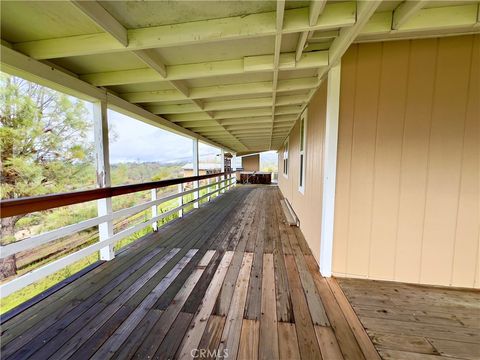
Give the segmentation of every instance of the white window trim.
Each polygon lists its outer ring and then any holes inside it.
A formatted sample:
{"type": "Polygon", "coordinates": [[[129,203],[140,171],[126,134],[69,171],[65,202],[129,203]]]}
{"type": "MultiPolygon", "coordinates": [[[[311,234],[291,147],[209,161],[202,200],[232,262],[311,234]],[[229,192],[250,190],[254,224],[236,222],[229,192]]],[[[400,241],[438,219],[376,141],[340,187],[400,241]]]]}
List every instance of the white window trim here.
{"type": "Polygon", "coordinates": [[[302,164],[302,167],[299,172],[299,184],[298,191],[303,195],[305,191],[306,175],[306,157],[307,135],[307,123],[308,123],[307,119],[308,107],[302,114],[300,119],[299,140],[299,165],[302,164]],[[301,150],[301,139],[302,135],[301,130],[301,120],[304,124],[303,129],[303,150],[301,150]],[[303,161],[300,163],[300,159],[303,155],[303,161]],[[300,184],[300,179],[304,180],[302,184],[300,184]]]}
{"type": "Polygon", "coordinates": [[[289,142],[289,138],[288,136],[284,143],[283,150],[282,161],[283,159],[283,169],[282,173],[284,178],[288,179],[289,165],[289,155],[290,151],[289,142]],[[287,166],[285,166],[285,158],[287,161],[287,166]],[[287,154],[287,157],[285,157],[285,153],[287,154]],[[287,149],[285,152],[285,147],[287,149]]]}

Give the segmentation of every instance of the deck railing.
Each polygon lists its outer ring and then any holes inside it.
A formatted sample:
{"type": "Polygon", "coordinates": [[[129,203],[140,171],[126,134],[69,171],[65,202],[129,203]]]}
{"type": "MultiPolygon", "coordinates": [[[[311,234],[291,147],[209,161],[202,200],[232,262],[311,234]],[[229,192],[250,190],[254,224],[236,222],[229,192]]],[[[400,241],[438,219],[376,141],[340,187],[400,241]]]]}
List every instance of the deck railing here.
{"type": "Polygon", "coordinates": [[[205,175],[171,179],[145,183],[102,188],[90,190],[6,200],[2,200],[0,206],[0,217],[4,218],[88,202],[93,200],[108,199],[118,196],[151,190],[151,200],[131,207],[122,209],[37,235],[0,247],[0,258],[4,258],[22,251],[30,250],[47,243],[54,241],[90,228],[104,224],[112,224],[113,220],[132,216],[150,208],[151,214],[149,220],[135,225],[104,238],[100,237],[99,241],[2,284],[0,288],[0,294],[2,298],[55,272],[99,250],[111,247],[121,240],[149,226],[156,230],[159,221],[177,212],[180,218],[185,208],[191,206],[197,207],[201,200],[205,199],[210,200],[211,196],[216,193],[220,194],[231,188],[236,182],[235,173],[224,172],[205,175]],[[158,213],[158,206],[175,198],[179,199],[178,206],[163,213],[158,213]],[[178,184],[178,192],[157,198],[157,189],[164,188],[178,184]],[[184,202],[184,195],[193,194],[193,200],[184,202]],[[194,188],[187,190],[183,186],[187,183],[192,183],[194,188]],[[200,180],[208,180],[207,185],[198,185],[200,180]],[[206,193],[200,196],[200,191],[207,189],[206,193]]]}

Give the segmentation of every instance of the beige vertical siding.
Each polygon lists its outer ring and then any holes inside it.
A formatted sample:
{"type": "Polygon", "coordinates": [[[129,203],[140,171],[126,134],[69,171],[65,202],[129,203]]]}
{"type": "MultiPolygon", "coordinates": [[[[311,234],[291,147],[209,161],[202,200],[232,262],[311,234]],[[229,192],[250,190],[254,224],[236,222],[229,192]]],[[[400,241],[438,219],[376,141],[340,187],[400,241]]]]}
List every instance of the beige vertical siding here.
{"type": "Polygon", "coordinates": [[[342,60],[342,71],[333,269],[336,275],[352,276],[420,283],[469,287],[480,287],[479,265],[479,212],[480,114],[479,73],[480,35],[433,39],[364,44],[352,46],[342,60]]]}
{"type": "Polygon", "coordinates": [[[260,158],[259,154],[255,154],[257,155],[246,156],[242,157],[242,168],[246,171],[259,171],[260,169],[260,158]]]}
{"type": "Polygon", "coordinates": [[[300,123],[298,120],[293,128],[289,136],[289,168],[288,179],[283,174],[283,150],[279,150],[279,186],[283,196],[288,199],[295,211],[300,221],[300,227],[314,255],[318,262],[320,251],[321,212],[323,177],[323,152],[327,89],[325,81],[314,96],[308,108],[307,121],[307,132],[305,158],[306,169],[305,176],[305,187],[303,195],[299,190],[299,174],[300,170],[299,161],[300,123]]]}

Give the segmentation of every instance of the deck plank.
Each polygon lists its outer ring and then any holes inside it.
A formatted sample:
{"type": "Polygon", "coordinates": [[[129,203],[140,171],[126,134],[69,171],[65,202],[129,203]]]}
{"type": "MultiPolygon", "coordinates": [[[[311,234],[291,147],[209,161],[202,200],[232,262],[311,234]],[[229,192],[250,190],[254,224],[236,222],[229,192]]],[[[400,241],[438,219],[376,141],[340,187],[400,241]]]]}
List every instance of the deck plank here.
{"type": "Polygon", "coordinates": [[[290,323],[278,323],[279,352],[279,359],[283,360],[297,360],[301,359],[299,350],[298,345],[298,340],[294,324],[290,323]]]}
{"type": "Polygon", "coordinates": [[[364,328],[383,359],[480,359],[480,335],[479,331],[480,319],[480,292],[476,290],[459,289],[442,287],[432,287],[421,285],[357,279],[344,279],[340,278],[335,281],[338,287],[337,292],[343,291],[345,298],[344,303],[350,305],[364,328]],[[372,298],[369,303],[367,297],[372,298]]]}
{"type": "Polygon", "coordinates": [[[231,303],[229,309],[218,350],[218,354],[228,353],[228,356],[235,359],[237,355],[240,339],[243,316],[246,301],[248,286],[250,278],[250,273],[252,269],[253,257],[253,253],[245,253],[244,256],[231,303]]]}
{"type": "Polygon", "coordinates": [[[263,267],[263,275],[261,299],[261,308],[259,350],[259,359],[264,360],[279,358],[277,321],[276,310],[275,280],[274,269],[273,254],[264,254],[263,267]]]}
{"type": "Polygon", "coordinates": [[[259,351],[259,321],[255,320],[243,319],[239,349],[237,357],[238,360],[257,360],[259,351]]]}
{"type": "Polygon", "coordinates": [[[200,342],[198,348],[199,351],[201,351],[200,355],[202,359],[215,359],[216,357],[218,347],[220,343],[222,334],[225,324],[226,318],[223,316],[211,315],[208,321],[207,326],[203,334],[200,342]]]}
{"type": "Polygon", "coordinates": [[[204,298],[192,321],[187,333],[184,338],[178,354],[179,359],[189,359],[191,349],[197,349],[206,326],[207,321],[206,321],[212,312],[216,299],[219,293],[229,265],[233,256],[233,252],[226,252],[223,257],[221,262],[213,278],[208,287],[204,298]]]}
{"type": "Polygon", "coordinates": [[[308,359],[322,359],[321,355],[315,334],[313,323],[311,317],[307,303],[301,283],[300,277],[298,273],[293,255],[285,255],[285,259],[287,274],[291,295],[296,329],[301,357],[308,359]]]}

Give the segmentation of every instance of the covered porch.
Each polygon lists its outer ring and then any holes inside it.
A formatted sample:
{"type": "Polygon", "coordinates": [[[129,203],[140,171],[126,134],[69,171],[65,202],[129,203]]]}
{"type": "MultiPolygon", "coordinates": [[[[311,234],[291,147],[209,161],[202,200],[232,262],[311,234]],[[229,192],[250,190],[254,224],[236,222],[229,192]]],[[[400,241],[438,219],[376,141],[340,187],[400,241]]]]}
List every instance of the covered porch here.
{"type": "MultiPolygon", "coordinates": [[[[188,359],[192,358],[251,359],[437,360],[480,359],[479,126],[480,3],[476,1],[326,1],[75,1],[2,1],[1,72],[49,88],[91,104],[93,178],[87,187],[16,196],[14,181],[9,185],[13,195],[1,200],[1,219],[91,203],[94,212],[60,227],[1,242],[1,260],[7,262],[21,252],[44,251],[57,241],[69,242],[74,234],[93,229],[99,233],[89,242],[76,243],[29,269],[2,280],[0,291],[2,300],[94,255],[100,259],[1,316],[1,356],[6,359],[188,359]],[[110,110],[188,140],[190,148],[170,147],[188,158],[185,176],[112,184],[110,110]],[[278,185],[242,185],[235,175],[235,158],[245,156],[244,170],[258,172],[260,152],[278,152],[278,185]],[[200,167],[199,143],[216,148],[214,170],[200,167]],[[138,202],[121,207],[112,205],[117,196],[144,193],[138,202]],[[136,223],[115,227],[115,221],[135,216],[136,223]],[[122,242],[138,235],[138,240],[122,248],[122,242]]],[[[20,154],[12,149],[10,163],[20,154]]]]}

